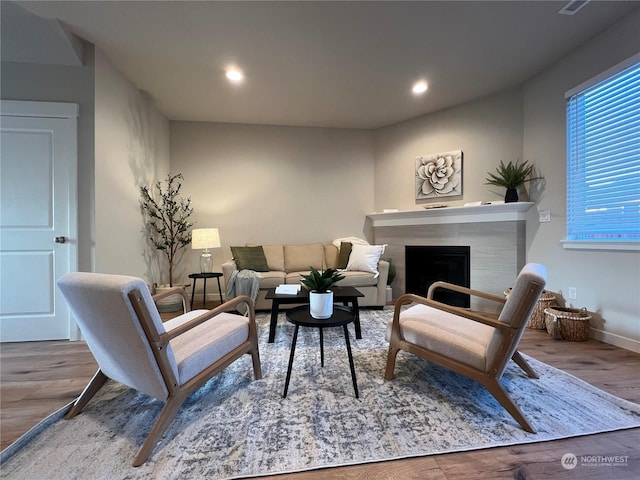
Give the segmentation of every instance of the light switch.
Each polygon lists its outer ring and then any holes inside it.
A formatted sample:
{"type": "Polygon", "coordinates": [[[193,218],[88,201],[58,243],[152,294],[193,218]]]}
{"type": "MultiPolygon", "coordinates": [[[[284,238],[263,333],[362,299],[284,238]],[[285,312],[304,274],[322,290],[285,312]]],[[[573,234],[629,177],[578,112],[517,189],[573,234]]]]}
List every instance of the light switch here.
{"type": "Polygon", "coordinates": [[[539,222],[541,223],[550,222],[551,215],[550,214],[550,210],[544,210],[539,212],[539,222]]]}

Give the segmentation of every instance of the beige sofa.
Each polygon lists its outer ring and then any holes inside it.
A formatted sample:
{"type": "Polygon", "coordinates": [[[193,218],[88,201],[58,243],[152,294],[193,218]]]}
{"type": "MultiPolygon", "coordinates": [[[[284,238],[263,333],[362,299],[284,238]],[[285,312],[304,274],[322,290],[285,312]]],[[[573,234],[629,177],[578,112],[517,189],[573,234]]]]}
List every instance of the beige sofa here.
{"type": "MultiPolygon", "coordinates": [[[[331,244],[314,243],[303,245],[262,245],[269,271],[260,272],[259,291],[255,306],[256,310],[270,310],[272,301],[264,299],[268,288],[274,288],[281,284],[300,284],[301,275],[308,274],[312,265],[315,269],[336,268],[338,260],[339,249],[331,244]]],[[[386,285],[390,263],[381,259],[378,264],[378,276],[371,272],[347,270],[341,270],[341,274],[346,277],[336,285],[355,287],[365,295],[357,300],[360,307],[383,307],[386,302],[386,285]]],[[[222,269],[225,281],[225,285],[229,285],[232,273],[238,269],[233,259],[222,264],[222,269]]]]}

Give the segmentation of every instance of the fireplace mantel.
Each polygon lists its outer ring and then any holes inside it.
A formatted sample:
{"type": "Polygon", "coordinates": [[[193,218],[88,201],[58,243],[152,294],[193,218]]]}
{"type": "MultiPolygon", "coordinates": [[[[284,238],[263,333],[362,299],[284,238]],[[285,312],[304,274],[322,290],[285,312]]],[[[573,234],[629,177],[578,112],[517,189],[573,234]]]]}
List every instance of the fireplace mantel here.
{"type": "Polygon", "coordinates": [[[526,221],[527,211],[535,204],[530,201],[502,204],[436,208],[394,212],[374,213],[367,216],[372,223],[374,242],[378,244],[386,244],[385,257],[392,259],[396,267],[397,276],[392,286],[395,298],[404,293],[406,279],[405,246],[469,246],[471,262],[471,287],[500,295],[509,287],[525,263],[526,257],[526,221]]]}
{"type": "Polygon", "coordinates": [[[467,223],[477,223],[522,221],[526,220],[526,212],[535,204],[532,202],[516,202],[510,203],[486,205],[433,208],[425,208],[417,210],[377,213],[368,214],[367,217],[371,219],[373,227],[446,224],[467,223]]]}

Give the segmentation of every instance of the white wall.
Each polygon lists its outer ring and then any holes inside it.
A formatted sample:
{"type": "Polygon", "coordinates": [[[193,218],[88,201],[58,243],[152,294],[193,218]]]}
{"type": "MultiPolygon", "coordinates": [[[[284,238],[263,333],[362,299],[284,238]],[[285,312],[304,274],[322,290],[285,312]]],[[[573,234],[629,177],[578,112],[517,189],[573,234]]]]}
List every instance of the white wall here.
{"type": "MultiPolygon", "coordinates": [[[[365,215],[373,210],[373,160],[371,132],[358,130],[257,126],[187,122],[171,122],[171,171],[185,175],[184,193],[191,196],[198,227],[219,227],[223,248],[214,250],[214,268],[219,269],[222,262],[230,258],[230,246],[254,242],[259,244],[325,242],[344,236],[364,236],[365,215]]],[[[193,272],[198,271],[198,252],[189,252],[189,259],[182,267],[193,272]]]]}
{"type": "Polygon", "coordinates": [[[380,129],[375,132],[375,211],[381,211],[385,208],[397,208],[401,210],[412,210],[433,202],[455,205],[475,201],[504,199],[504,192],[493,187],[489,188],[483,184],[487,171],[493,171],[500,161],[516,160],[522,157],[522,98],[519,88],[439,112],[380,129]],[[463,195],[415,201],[415,159],[420,156],[459,149],[463,150],[463,195]]]}
{"type": "Polygon", "coordinates": [[[596,314],[595,325],[598,330],[596,337],[640,352],[640,252],[565,250],[560,243],[566,235],[566,171],[565,92],[640,51],[640,10],[631,15],[578,50],[524,85],[524,155],[542,169],[546,182],[546,187],[538,204],[538,210],[551,210],[551,223],[538,224],[535,218],[529,218],[528,257],[546,264],[549,270],[549,285],[552,290],[567,292],[570,285],[577,288],[577,299],[569,301],[577,307],[584,306],[596,314]]]}
{"type": "Polygon", "coordinates": [[[162,283],[159,272],[168,277],[166,268],[158,268],[157,251],[149,248],[142,233],[143,223],[139,207],[139,187],[163,179],[169,168],[169,123],[141,93],[120,72],[116,70],[102,52],[96,49],[95,64],[95,272],[126,274],[146,277],[147,281],[162,283]]]}

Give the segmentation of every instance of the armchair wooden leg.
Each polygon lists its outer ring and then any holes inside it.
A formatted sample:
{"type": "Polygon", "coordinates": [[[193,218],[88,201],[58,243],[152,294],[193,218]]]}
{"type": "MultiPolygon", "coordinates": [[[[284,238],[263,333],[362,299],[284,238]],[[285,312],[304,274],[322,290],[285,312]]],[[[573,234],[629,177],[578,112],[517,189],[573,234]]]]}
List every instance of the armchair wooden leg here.
{"type": "Polygon", "coordinates": [[[262,378],[261,365],[259,353],[257,346],[254,350],[250,352],[252,359],[254,375],[254,379],[256,380],[260,380],[262,378]]]}
{"type": "Polygon", "coordinates": [[[517,350],[512,356],[512,360],[524,370],[530,378],[540,378],[537,374],[528,363],[517,350]]]}
{"type": "Polygon", "coordinates": [[[400,349],[394,346],[392,342],[390,344],[388,352],[386,368],[384,378],[387,380],[392,380],[394,375],[393,373],[394,371],[396,359],[398,353],[400,349]]]}
{"type": "Polygon", "coordinates": [[[134,460],[133,466],[137,467],[144,464],[158,443],[183,403],[186,397],[170,397],[167,401],[147,438],[134,460]]]}
{"type": "Polygon", "coordinates": [[[536,430],[531,425],[517,405],[513,401],[503,387],[497,380],[491,378],[489,379],[485,379],[482,383],[487,389],[513,417],[521,426],[526,431],[532,433],[536,433],[536,430]]]}
{"type": "Polygon", "coordinates": [[[76,400],[64,417],[66,419],[70,419],[77,415],[95,394],[105,383],[109,378],[103,374],[100,369],[98,369],[79,397],[76,400]]]}

